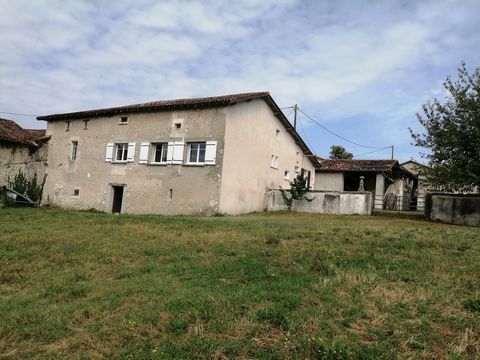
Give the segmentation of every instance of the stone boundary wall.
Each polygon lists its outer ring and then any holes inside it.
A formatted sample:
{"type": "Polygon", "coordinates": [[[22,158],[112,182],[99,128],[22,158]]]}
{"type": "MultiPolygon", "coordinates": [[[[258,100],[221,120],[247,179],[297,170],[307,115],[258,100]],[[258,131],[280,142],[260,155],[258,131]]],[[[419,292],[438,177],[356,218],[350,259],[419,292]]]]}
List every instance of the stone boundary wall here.
{"type": "MultiPolygon", "coordinates": [[[[369,192],[350,192],[328,191],[312,191],[307,194],[307,198],[314,198],[311,202],[304,200],[297,202],[293,205],[292,209],[299,212],[333,214],[348,214],[371,215],[373,208],[373,195],[369,192]]],[[[265,209],[268,211],[278,211],[286,209],[280,190],[277,189],[267,190],[265,197],[265,209]]]]}
{"type": "Polygon", "coordinates": [[[425,199],[425,217],[429,220],[452,224],[472,226],[480,226],[480,195],[466,195],[437,193],[427,193],[425,199]]]}

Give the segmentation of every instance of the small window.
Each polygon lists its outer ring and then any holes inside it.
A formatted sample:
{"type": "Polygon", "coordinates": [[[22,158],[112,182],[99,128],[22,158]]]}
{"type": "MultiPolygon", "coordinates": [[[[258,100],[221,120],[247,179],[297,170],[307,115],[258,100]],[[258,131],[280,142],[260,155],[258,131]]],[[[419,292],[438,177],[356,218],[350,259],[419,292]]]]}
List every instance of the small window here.
{"type": "Polygon", "coordinates": [[[276,131],[276,139],[278,142],[280,134],[280,130],[278,128],[276,131]]]}
{"type": "Polygon", "coordinates": [[[125,162],[127,161],[128,149],[128,143],[117,143],[115,144],[114,153],[114,161],[117,162],[125,162]]]}
{"type": "Polygon", "coordinates": [[[278,169],[278,156],[274,155],[272,155],[271,160],[271,167],[277,169],[278,169]]]}
{"type": "Polygon", "coordinates": [[[284,173],[284,180],[290,180],[290,172],[287,170],[285,170],[284,173]]]}
{"type": "Polygon", "coordinates": [[[128,122],[128,117],[124,116],[126,117],[121,117],[120,120],[120,122],[118,123],[123,124],[127,124],[128,122]]]}
{"type": "Polygon", "coordinates": [[[190,163],[197,163],[202,164],[206,161],[205,160],[206,142],[199,142],[197,143],[189,143],[188,146],[188,152],[189,156],[188,161],[190,163]]]}
{"type": "Polygon", "coordinates": [[[179,130],[180,128],[181,130],[182,124],[181,123],[175,123],[175,129],[179,130]]]}
{"type": "Polygon", "coordinates": [[[85,119],[83,120],[84,124],[84,130],[88,130],[88,122],[91,120],[87,119],[85,119]]]}
{"type": "Polygon", "coordinates": [[[71,121],[69,120],[68,120],[65,122],[66,126],[65,131],[68,132],[66,131],[70,131],[70,125],[71,121]]]}
{"type": "Polygon", "coordinates": [[[76,188],[74,190],[74,194],[72,195],[76,196],[79,196],[80,189],[76,188]]]}
{"type": "Polygon", "coordinates": [[[75,161],[77,157],[78,141],[72,141],[72,147],[71,160],[74,161],[75,161]]]}
{"type": "Polygon", "coordinates": [[[294,170],[295,176],[296,177],[300,175],[300,168],[299,166],[295,166],[294,170]]]}
{"type": "Polygon", "coordinates": [[[154,143],[153,146],[152,158],[151,162],[154,163],[165,163],[167,162],[167,158],[168,144],[166,143],[154,143]]]}

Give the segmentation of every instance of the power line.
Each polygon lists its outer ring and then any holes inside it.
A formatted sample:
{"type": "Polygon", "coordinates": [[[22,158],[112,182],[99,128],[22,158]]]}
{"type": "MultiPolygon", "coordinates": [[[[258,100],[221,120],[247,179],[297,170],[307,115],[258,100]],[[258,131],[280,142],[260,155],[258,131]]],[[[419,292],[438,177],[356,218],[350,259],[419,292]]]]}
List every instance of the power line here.
{"type": "Polygon", "coordinates": [[[21,116],[25,116],[36,117],[39,115],[27,114],[20,113],[8,112],[4,112],[0,111],[1,114],[16,115],[21,116]]]}
{"type": "Polygon", "coordinates": [[[390,147],[392,146],[388,146],[386,147],[385,147],[381,149],[376,150],[364,153],[357,155],[354,156],[357,157],[369,154],[378,152],[384,150],[392,148],[390,147]]]}
{"type": "Polygon", "coordinates": [[[332,131],[311,117],[299,108],[298,107],[298,111],[299,111],[309,119],[316,124],[325,130],[337,137],[345,141],[358,146],[366,148],[381,150],[386,149],[383,147],[375,147],[361,144],[350,140],[332,131]]]}
{"type": "Polygon", "coordinates": [[[302,121],[298,121],[298,122],[303,133],[308,146],[309,146],[310,149],[313,150],[313,147],[310,142],[305,131],[301,122],[302,121]]]}

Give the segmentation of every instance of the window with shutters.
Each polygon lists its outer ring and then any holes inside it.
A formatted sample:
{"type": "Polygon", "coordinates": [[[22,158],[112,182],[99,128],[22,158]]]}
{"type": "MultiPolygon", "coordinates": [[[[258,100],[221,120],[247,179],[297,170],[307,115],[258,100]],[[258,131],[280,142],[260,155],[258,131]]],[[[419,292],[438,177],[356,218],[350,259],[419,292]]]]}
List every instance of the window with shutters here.
{"type": "Polygon", "coordinates": [[[114,149],[114,162],[127,162],[128,148],[128,143],[116,143],[114,149]]]}
{"type": "Polygon", "coordinates": [[[193,143],[193,142],[188,144],[188,163],[195,164],[203,164],[205,163],[206,143],[207,142],[197,142],[193,143]]]}
{"type": "Polygon", "coordinates": [[[167,163],[168,144],[169,143],[152,143],[152,148],[151,163],[167,163]]]}

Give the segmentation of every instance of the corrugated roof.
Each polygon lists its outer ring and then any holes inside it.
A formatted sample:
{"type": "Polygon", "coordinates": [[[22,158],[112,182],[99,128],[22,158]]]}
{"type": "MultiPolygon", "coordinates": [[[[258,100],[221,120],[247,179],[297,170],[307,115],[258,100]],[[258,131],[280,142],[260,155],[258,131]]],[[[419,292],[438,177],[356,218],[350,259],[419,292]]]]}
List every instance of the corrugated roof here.
{"type": "Polygon", "coordinates": [[[226,106],[241,102],[253,100],[254,99],[270,97],[269,92],[253,92],[251,93],[244,93],[211,97],[165,100],[115,107],[98,109],[76,112],[39,116],[36,120],[44,120],[48,121],[73,119],[93,117],[104,116],[116,116],[114,115],[142,112],[165,111],[187,109],[206,108],[211,107],[226,106]]]}
{"type": "Polygon", "coordinates": [[[328,159],[326,160],[320,160],[320,166],[316,171],[331,172],[353,171],[360,172],[385,172],[392,171],[395,167],[399,167],[399,164],[397,160],[374,160],[334,159],[328,159]]]}
{"type": "Polygon", "coordinates": [[[0,140],[23,144],[29,144],[33,141],[38,140],[42,140],[46,139],[46,130],[28,129],[24,129],[15,122],[11,120],[0,118],[0,140]]]}

